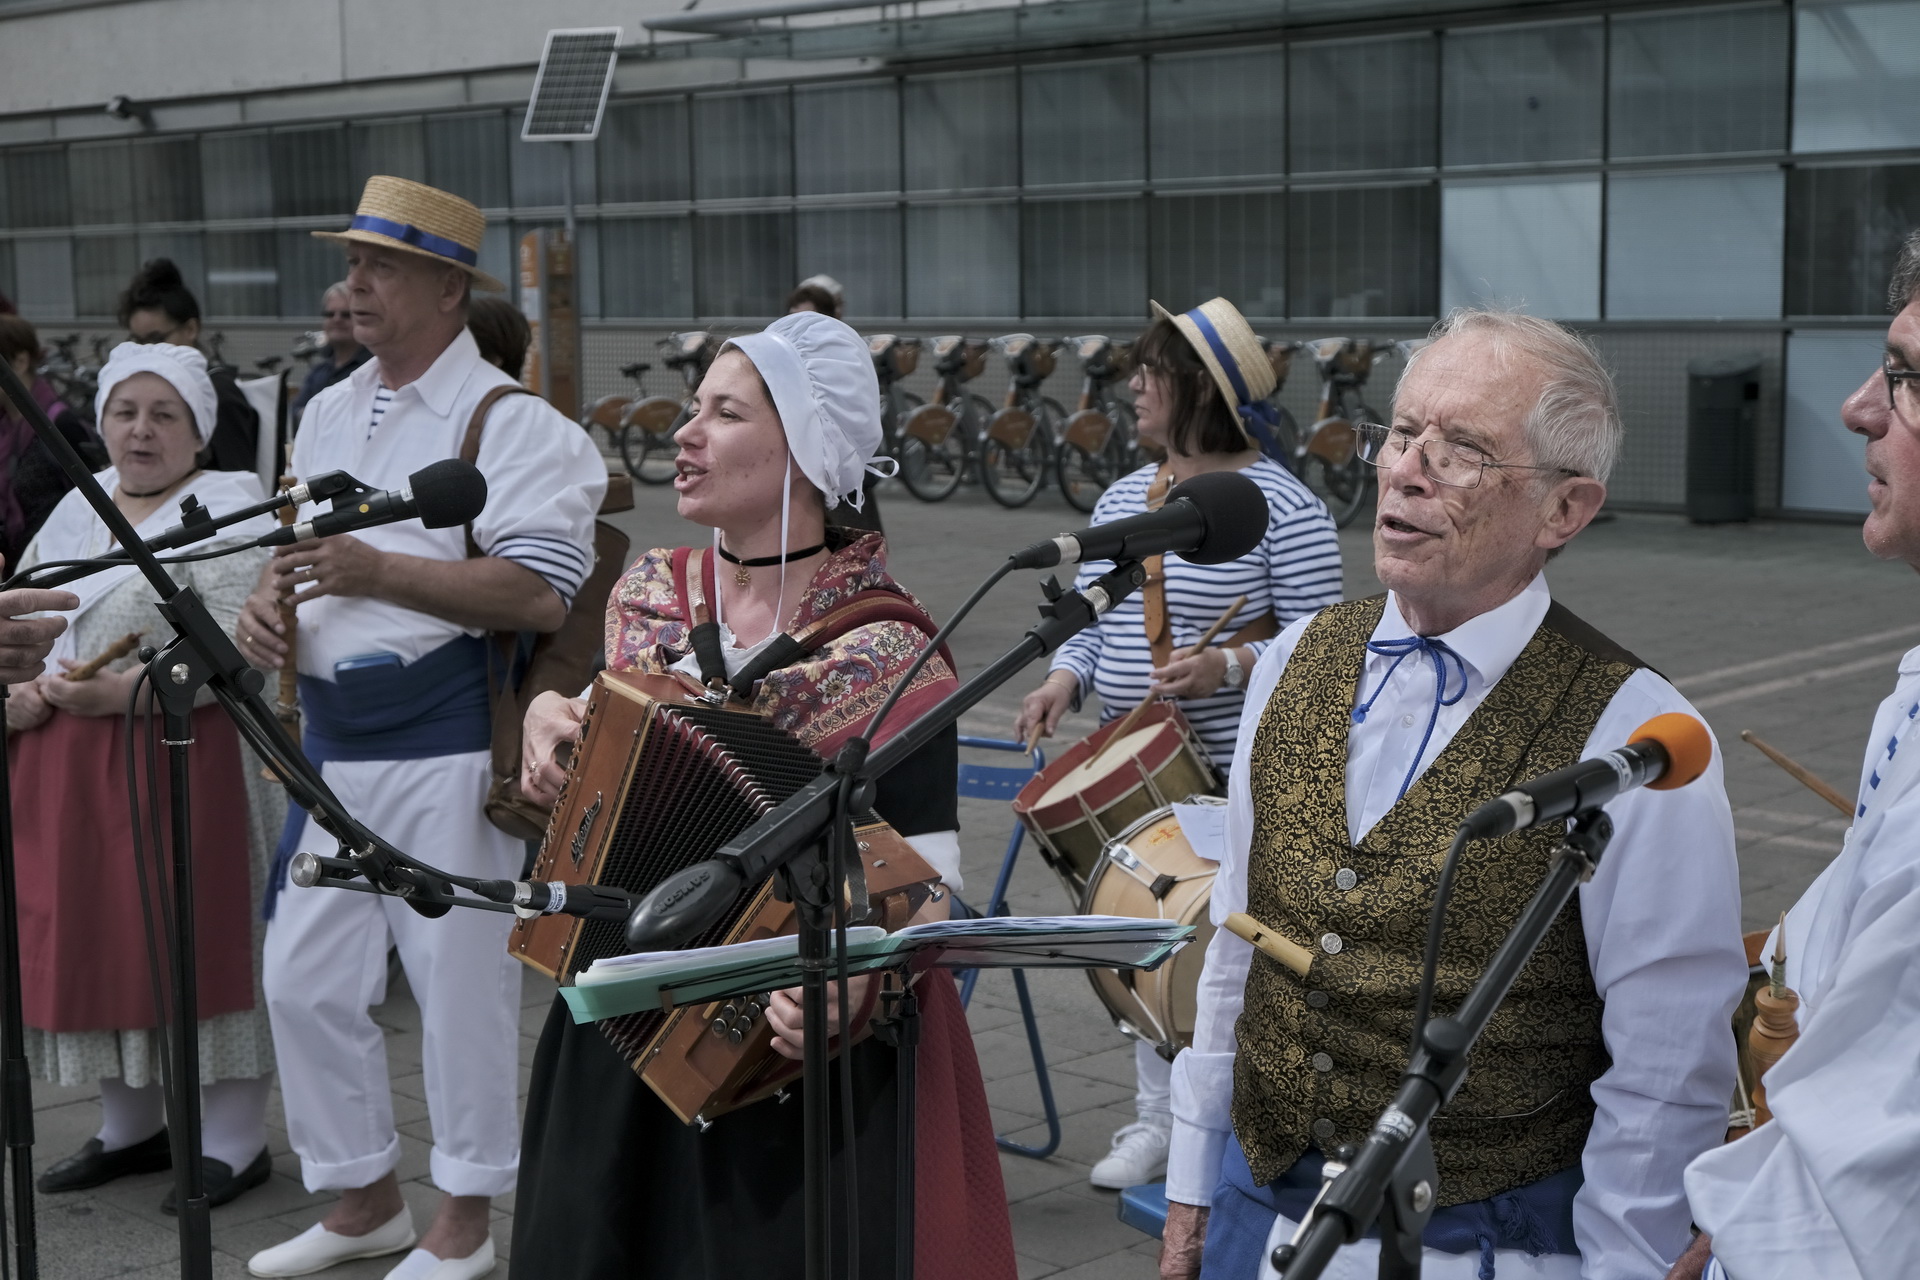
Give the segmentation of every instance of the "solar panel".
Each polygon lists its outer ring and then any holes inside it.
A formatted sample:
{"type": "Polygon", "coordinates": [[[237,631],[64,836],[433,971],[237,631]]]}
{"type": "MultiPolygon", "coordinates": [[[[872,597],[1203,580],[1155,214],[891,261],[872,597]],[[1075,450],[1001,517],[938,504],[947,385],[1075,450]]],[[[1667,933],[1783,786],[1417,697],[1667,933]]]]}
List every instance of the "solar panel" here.
{"type": "Polygon", "coordinates": [[[562,141],[591,140],[596,137],[612,79],[622,28],[613,28],[557,29],[549,31],[521,135],[526,141],[562,141]]]}

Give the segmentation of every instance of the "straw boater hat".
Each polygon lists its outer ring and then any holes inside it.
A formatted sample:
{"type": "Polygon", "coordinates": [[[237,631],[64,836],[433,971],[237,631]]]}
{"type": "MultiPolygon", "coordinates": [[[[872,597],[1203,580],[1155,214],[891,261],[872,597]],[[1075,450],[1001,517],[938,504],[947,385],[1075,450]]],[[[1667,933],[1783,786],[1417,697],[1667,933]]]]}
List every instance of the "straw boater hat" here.
{"type": "MultiPolygon", "coordinates": [[[[1223,396],[1241,415],[1244,424],[1250,415],[1261,416],[1257,407],[1274,391],[1278,380],[1261,344],[1243,315],[1224,297],[1216,297],[1189,311],[1175,316],[1157,302],[1150,302],[1155,315],[1172,323],[1188,341],[1207,368],[1223,396]]],[[[1262,443],[1250,429],[1248,438],[1257,445],[1262,443]]]]}
{"type": "Polygon", "coordinates": [[[477,266],[486,217],[469,201],[426,185],[391,176],[369,177],[353,221],[345,232],[313,232],[314,237],[337,242],[357,242],[397,249],[461,267],[471,275],[475,287],[488,292],[503,292],[506,286],[477,266]]]}

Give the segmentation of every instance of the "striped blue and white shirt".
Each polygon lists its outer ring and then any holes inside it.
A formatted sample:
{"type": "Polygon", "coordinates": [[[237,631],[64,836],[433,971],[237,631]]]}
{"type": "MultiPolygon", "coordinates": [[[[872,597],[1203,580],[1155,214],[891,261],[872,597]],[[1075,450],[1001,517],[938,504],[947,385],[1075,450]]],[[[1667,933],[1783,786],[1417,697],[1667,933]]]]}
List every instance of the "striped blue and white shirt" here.
{"type": "MultiPolygon", "coordinates": [[[[1220,642],[1267,611],[1275,614],[1281,626],[1341,600],[1343,587],[1336,529],[1323,503],[1297,477],[1264,457],[1240,472],[1259,486],[1268,500],[1270,519],[1266,536],[1249,556],[1221,565],[1195,565],[1171,554],[1164,557],[1165,595],[1175,647],[1193,645],[1239,595],[1248,601],[1220,633],[1220,642]]],[[[1135,591],[1101,621],[1062,644],[1050,665],[1076,674],[1083,694],[1090,689],[1101,696],[1103,723],[1123,714],[1148,694],[1153,663],[1145,628],[1143,595],[1135,591]]],[[[1233,757],[1244,694],[1224,687],[1213,696],[1178,703],[1218,769],[1225,774],[1233,757]]],[[[1097,503],[1090,523],[1097,525],[1142,513],[1157,466],[1151,464],[1114,482],[1097,503]]],[[[1075,583],[1081,589],[1112,568],[1111,560],[1082,564],[1075,583]]],[[[1257,658],[1271,640],[1248,644],[1257,658]]]]}

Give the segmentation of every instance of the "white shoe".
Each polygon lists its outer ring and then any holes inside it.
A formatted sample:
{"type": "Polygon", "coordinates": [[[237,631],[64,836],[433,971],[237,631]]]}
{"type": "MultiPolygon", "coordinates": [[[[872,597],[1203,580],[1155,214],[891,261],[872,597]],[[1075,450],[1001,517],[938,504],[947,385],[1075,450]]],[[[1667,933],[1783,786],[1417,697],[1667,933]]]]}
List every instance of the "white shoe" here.
{"type": "Polygon", "coordinates": [[[391,1254],[411,1247],[417,1238],[408,1208],[403,1207],[399,1214],[371,1232],[358,1236],[337,1235],[318,1223],[292,1240],[254,1254],[247,1263],[250,1274],[259,1277],[297,1277],[320,1271],[347,1261],[391,1254]]]}
{"type": "Polygon", "coordinates": [[[1139,1121],[1121,1128],[1114,1134],[1110,1153],[1092,1168],[1089,1181],[1094,1187],[1107,1190],[1119,1190],[1151,1182],[1165,1174],[1170,1143],[1170,1126],[1150,1121],[1139,1121]]]}
{"type": "Polygon", "coordinates": [[[478,1250],[464,1258],[442,1259],[428,1250],[416,1248],[397,1266],[387,1274],[385,1280],[479,1280],[494,1270],[497,1259],[490,1234],[478,1250]]]}

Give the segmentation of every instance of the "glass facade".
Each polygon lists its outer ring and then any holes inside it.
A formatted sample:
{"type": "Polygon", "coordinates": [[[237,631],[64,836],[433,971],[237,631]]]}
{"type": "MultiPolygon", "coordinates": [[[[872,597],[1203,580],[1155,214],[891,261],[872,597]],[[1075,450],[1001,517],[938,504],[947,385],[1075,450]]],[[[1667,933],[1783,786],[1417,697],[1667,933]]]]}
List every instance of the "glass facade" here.
{"type": "Polygon", "coordinates": [[[472,199],[490,214],[482,265],[511,278],[515,235],[556,221],[570,182],[581,224],[582,304],[591,318],[648,322],[747,320],[773,314],[798,277],[825,271],[845,283],[854,320],[1138,321],[1151,296],[1176,309],[1222,293],[1262,322],[1422,321],[1464,302],[1503,300],[1572,322],[1752,320],[1877,317],[1892,250],[1920,213],[1920,0],[1739,1],[1561,19],[1322,38],[1302,29],[1141,56],[1102,55],[930,74],[901,63],[865,76],[763,87],[665,92],[614,99],[594,145],[523,144],[518,110],[481,110],[0,148],[0,284],[37,318],[106,318],[132,265],[159,253],[176,258],[212,317],[311,319],[318,290],[338,274],[337,250],[306,234],[349,216],[365,177],[380,172],[425,180],[472,199]]]}

